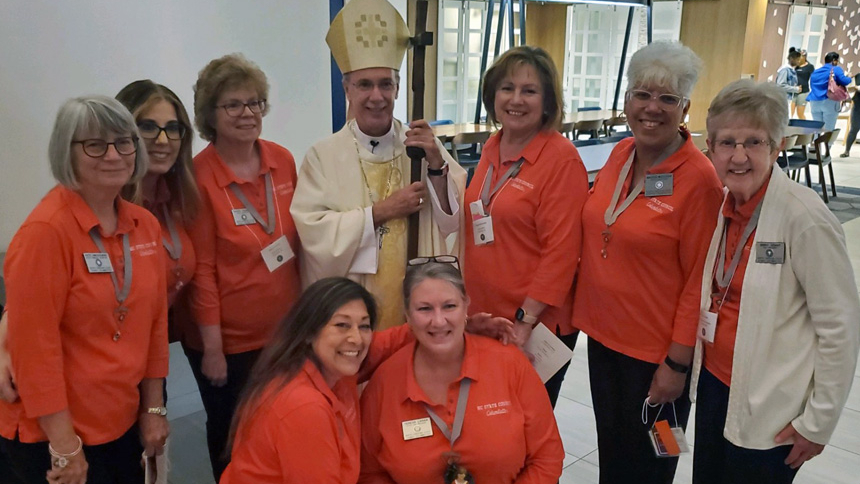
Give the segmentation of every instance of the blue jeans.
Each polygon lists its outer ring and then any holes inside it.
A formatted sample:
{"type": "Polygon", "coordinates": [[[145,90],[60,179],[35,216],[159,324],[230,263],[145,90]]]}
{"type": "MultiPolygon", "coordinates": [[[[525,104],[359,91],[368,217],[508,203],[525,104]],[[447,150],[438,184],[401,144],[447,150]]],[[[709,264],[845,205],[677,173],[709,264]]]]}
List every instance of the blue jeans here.
{"type": "Polygon", "coordinates": [[[835,129],[836,124],[841,105],[839,101],[828,99],[817,101],[809,101],[809,103],[813,120],[824,122],[824,129],[827,131],[831,131],[835,129]]]}

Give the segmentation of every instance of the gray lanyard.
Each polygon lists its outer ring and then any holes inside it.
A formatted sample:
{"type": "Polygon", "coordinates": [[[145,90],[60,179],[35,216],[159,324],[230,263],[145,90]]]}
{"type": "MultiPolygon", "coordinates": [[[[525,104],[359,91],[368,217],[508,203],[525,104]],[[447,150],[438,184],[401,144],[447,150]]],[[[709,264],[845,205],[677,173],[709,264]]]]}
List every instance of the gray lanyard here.
{"type": "Polygon", "coordinates": [[[724,224],[723,235],[722,233],[720,248],[717,258],[717,264],[716,272],[717,282],[720,288],[728,289],[737,267],[742,253],[749,238],[757,226],[763,201],[763,198],[757,205],[749,221],[744,229],[739,243],[735,250],[727,273],[725,270],[726,250],[727,228],[728,224],[724,224]]]}
{"type": "MultiPolygon", "coordinates": [[[[630,206],[636,198],[643,190],[645,182],[645,177],[631,189],[630,193],[619,207],[618,203],[623,186],[632,167],[635,155],[635,148],[626,163],[623,166],[618,178],[612,198],[604,216],[604,220],[607,227],[615,223],[620,214],[630,206]]],[[[677,151],[680,147],[672,143],[664,150],[656,161],[651,166],[652,168],[660,164],[677,151]]]]}
{"type": "Polygon", "coordinates": [[[267,213],[268,223],[264,222],[256,209],[248,200],[236,182],[230,183],[230,188],[256,221],[260,224],[267,234],[271,235],[274,231],[276,223],[274,215],[274,209],[272,185],[271,172],[267,172],[264,176],[267,208],[267,213]]]}
{"type": "Polygon", "coordinates": [[[464,378],[460,383],[459,388],[459,392],[453,425],[453,429],[449,430],[447,425],[426,403],[424,406],[430,417],[443,434],[449,441],[453,451],[454,444],[461,434],[468,395],[471,382],[470,378],[464,378]]]}
{"type": "Polygon", "coordinates": [[[172,260],[177,261],[181,258],[182,252],[182,242],[179,236],[172,218],[166,204],[162,204],[162,211],[170,236],[171,242],[168,242],[166,238],[162,238],[163,245],[172,260]]]}
{"type": "MultiPolygon", "coordinates": [[[[124,266],[123,285],[121,290],[114,270],[109,273],[114,287],[116,299],[121,306],[128,296],[130,291],[133,271],[132,264],[132,260],[130,250],[129,236],[127,233],[123,235],[123,248],[124,266]]],[[[107,254],[100,235],[98,226],[94,226],[89,232],[92,239],[101,253],[107,254]]]]}
{"type": "Polygon", "coordinates": [[[519,160],[510,166],[510,167],[496,184],[490,192],[490,190],[493,168],[492,164],[489,165],[484,181],[481,197],[482,202],[485,207],[488,206],[492,198],[501,188],[508,179],[516,177],[520,170],[522,165],[525,161],[525,158],[520,158],[519,160]]]}

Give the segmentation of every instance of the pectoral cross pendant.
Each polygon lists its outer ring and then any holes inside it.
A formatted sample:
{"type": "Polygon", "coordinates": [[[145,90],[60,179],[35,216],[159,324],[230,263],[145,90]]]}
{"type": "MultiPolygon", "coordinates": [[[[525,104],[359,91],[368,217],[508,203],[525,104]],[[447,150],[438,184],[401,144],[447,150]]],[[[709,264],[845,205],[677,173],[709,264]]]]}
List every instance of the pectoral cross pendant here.
{"type": "Polygon", "coordinates": [[[379,243],[379,249],[381,250],[382,248],[384,236],[390,232],[390,228],[386,225],[382,225],[377,229],[378,231],[379,243]]]}

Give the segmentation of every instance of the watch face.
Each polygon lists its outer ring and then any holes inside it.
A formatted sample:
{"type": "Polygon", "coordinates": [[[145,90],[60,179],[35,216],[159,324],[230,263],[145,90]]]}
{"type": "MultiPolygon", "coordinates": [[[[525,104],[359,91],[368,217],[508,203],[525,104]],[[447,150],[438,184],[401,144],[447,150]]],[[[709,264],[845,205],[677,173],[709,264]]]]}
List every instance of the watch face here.
{"type": "Polygon", "coordinates": [[[525,311],[521,308],[518,308],[515,314],[515,319],[518,320],[522,321],[525,315],[525,311]]]}

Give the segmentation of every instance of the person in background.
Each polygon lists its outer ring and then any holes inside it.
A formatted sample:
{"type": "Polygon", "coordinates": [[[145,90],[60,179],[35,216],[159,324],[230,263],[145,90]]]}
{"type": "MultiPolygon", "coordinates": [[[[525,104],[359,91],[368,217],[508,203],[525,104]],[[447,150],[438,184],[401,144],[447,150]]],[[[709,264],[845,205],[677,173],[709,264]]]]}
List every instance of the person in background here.
{"type": "Polygon", "coordinates": [[[690,49],[678,43],[654,42],[636,52],[630,60],[624,108],[633,136],[617,144],[597,178],[582,213],[583,236],[581,261],[573,308],[573,325],[587,334],[590,384],[598,436],[600,483],[672,483],[678,458],[658,458],[650,441],[650,430],[658,418],[666,419],[671,426],[685,428],[691,406],[686,390],[696,336],[702,266],[722,198],[722,186],[709,160],[697,149],[682,121],[690,108],[690,97],[703,63],[690,49]],[[666,404],[665,409],[651,408],[666,404]]]}
{"type": "Polygon", "coordinates": [[[8,292],[8,346],[20,400],[14,403],[0,402],[0,435],[13,466],[3,477],[22,483],[55,482],[64,484],[99,483],[144,483],[140,457],[160,454],[169,431],[164,411],[162,385],[168,370],[167,317],[167,292],[159,222],[146,210],[119,197],[124,186],[140,181],[147,173],[148,155],[139,145],[139,132],[132,114],[117,100],[99,95],[70,99],[59,109],[48,151],[52,172],[59,184],[44,197],[14,236],[5,261],[4,274],[8,292]]]}
{"type": "Polygon", "coordinates": [[[802,88],[798,83],[797,73],[795,69],[801,56],[800,52],[793,47],[790,47],[787,57],[787,63],[782,66],[777,72],[776,83],[779,86],[785,91],[788,101],[792,102],[796,95],[801,92],[802,88]]]}
{"type": "Polygon", "coordinates": [[[189,231],[197,257],[191,297],[191,309],[198,329],[183,340],[207,415],[207,440],[213,472],[217,482],[228,461],[225,451],[230,426],[241,391],[261,350],[301,293],[296,253],[300,252],[297,232],[289,211],[296,183],[296,170],[292,154],[277,144],[260,139],[263,117],[268,111],[268,84],[265,74],[255,65],[239,54],[230,54],[214,60],[201,70],[195,86],[195,123],[201,136],[211,143],[194,158],[195,175],[201,195],[201,208],[189,231]]]}
{"type": "Polygon", "coordinates": [[[551,405],[539,377],[522,351],[490,339],[465,333],[468,301],[461,273],[454,265],[426,259],[411,261],[403,285],[407,321],[416,341],[401,349],[379,366],[361,397],[362,442],[360,483],[423,484],[429,482],[446,482],[463,467],[476,483],[509,484],[516,483],[555,484],[561,475],[564,453],[551,405]]]}
{"type": "Polygon", "coordinates": [[[851,82],[851,77],[847,75],[839,64],[839,53],[831,52],[825,56],[823,65],[815,70],[810,77],[810,92],[807,97],[811,110],[813,120],[824,122],[824,131],[831,131],[835,129],[837,118],[841,108],[841,101],[829,99],[827,95],[830,77],[840,86],[848,86],[851,82]]]}
{"type": "Polygon", "coordinates": [[[798,64],[795,69],[801,90],[794,98],[792,102],[792,117],[796,116],[801,119],[805,119],[805,111],[807,103],[807,97],[809,93],[809,80],[812,73],[815,69],[807,60],[807,51],[801,49],[800,52],[801,55],[798,64]]]}
{"type": "MultiPolygon", "coordinates": [[[[577,334],[571,326],[572,286],[580,251],[581,231],[580,214],[588,192],[588,176],[576,148],[557,130],[564,113],[559,77],[552,60],[544,50],[535,47],[521,46],[510,49],[497,59],[484,77],[482,98],[490,120],[503,126],[485,144],[475,174],[480,183],[472,183],[466,191],[465,202],[470,207],[472,222],[466,226],[464,277],[471,299],[470,311],[507,315],[515,321],[519,344],[525,344],[536,325],[542,323],[572,349],[575,345],[577,334]],[[485,231],[486,224],[491,224],[491,232],[485,231]]],[[[568,366],[564,366],[545,384],[551,403],[555,405],[568,366]]]]}
{"type": "Polygon", "coordinates": [[[840,154],[840,158],[846,158],[850,156],[850,150],[856,139],[858,132],[860,132],[860,92],[856,87],[853,88],[852,103],[850,118],[849,131],[846,137],[844,152],[840,154]]]}
{"type": "Polygon", "coordinates": [[[851,388],[860,344],[860,302],[841,224],[813,190],[791,181],[774,163],[781,152],[789,114],[780,89],[772,84],[740,80],[727,85],[710,104],[707,121],[709,153],[717,172],[728,190],[705,260],[700,298],[704,323],[696,347],[691,393],[697,402],[693,478],[694,484],[791,483],[802,464],[822,452],[832,435],[851,388]]]}

